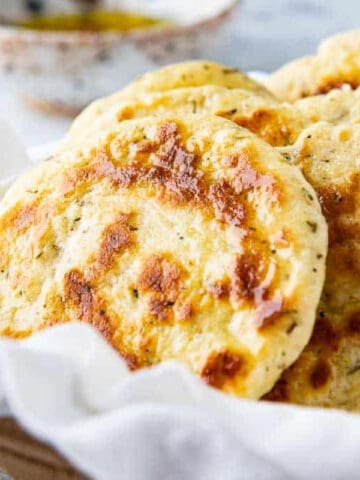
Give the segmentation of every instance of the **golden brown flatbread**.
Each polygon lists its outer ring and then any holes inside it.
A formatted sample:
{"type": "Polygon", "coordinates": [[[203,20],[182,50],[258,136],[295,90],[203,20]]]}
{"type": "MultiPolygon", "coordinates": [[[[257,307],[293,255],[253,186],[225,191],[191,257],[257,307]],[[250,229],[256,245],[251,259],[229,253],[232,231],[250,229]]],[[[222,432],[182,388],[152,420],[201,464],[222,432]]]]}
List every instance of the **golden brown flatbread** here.
{"type": "Polygon", "coordinates": [[[168,359],[182,362],[209,384],[242,397],[258,398],[271,388],[283,370],[293,363],[309,340],[324,279],[327,244],[327,227],[314,191],[297,168],[291,165],[274,149],[254,135],[230,121],[215,117],[192,114],[124,121],[81,149],[67,151],[54,157],[15,183],[0,204],[0,334],[19,338],[53,325],[76,320],[93,324],[124,358],[132,369],[151,366],[168,359]]]}

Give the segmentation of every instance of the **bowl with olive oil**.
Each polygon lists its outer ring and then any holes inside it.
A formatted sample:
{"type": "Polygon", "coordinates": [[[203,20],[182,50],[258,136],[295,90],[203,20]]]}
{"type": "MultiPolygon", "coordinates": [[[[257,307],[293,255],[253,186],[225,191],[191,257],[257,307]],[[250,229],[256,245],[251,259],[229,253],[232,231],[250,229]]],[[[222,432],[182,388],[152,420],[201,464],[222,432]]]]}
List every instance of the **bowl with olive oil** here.
{"type": "Polygon", "coordinates": [[[52,113],[75,114],[94,99],[114,92],[145,71],[167,63],[203,57],[216,47],[218,29],[237,4],[239,0],[208,0],[204,3],[188,0],[1,0],[0,5],[0,72],[6,79],[7,85],[18,92],[32,105],[52,113]]]}

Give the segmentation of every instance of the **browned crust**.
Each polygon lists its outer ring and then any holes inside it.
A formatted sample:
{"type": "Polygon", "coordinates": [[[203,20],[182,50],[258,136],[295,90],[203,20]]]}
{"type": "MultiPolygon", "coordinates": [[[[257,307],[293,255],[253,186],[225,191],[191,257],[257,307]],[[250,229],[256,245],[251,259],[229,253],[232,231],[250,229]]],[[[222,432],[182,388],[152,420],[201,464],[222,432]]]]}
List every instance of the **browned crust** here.
{"type": "Polygon", "coordinates": [[[172,308],[177,303],[180,281],[183,271],[179,265],[172,260],[160,255],[153,255],[146,260],[139,275],[138,284],[138,288],[142,294],[150,294],[149,301],[149,311],[152,316],[161,321],[168,320],[170,316],[173,312],[172,308]]]}
{"type": "MultiPolygon", "coordinates": [[[[114,335],[116,331],[115,324],[106,312],[105,304],[101,297],[97,294],[96,289],[87,281],[82,273],[75,269],[68,272],[64,278],[64,302],[75,309],[78,320],[88,323],[95,327],[108,342],[114,346],[114,335]]],[[[124,350],[116,345],[116,348],[127,364],[129,369],[134,370],[141,367],[142,364],[136,355],[124,350]]]]}
{"type": "Polygon", "coordinates": [[[282,118],[280,112],[268,110],[260,109],[254,112],[251,117],[242,117],[235,115],[230,118],[238,125],[248,129],[249,130],[258,135],[273,146],[282,146],[292,144],[292,133],[288,125],[289,119],[285,118],[282,118]]]}
{"type": "Polygon", "coordinates": [[[233,166],[233,185],[224,179],[220,179],[216,182],[211,184],[196,167],[197,157],[196,153],[189,153],[182,144],[180,132],[175,122],[168,122],[161,125],[158,130],[158,142],[141,142],[136,152],[141,156],[125,167],[115,166],[111,160],[111,155],[103,150],[95,153],[93,162],[88,166],[76,170],[67,175],[63,182],[62,192],[66,195],[71,193],[78,185],[107,178],[115,188],[128,188],[134,185],[150,184],[158,189],[157,194],[162,201],[169,202],[178,206],[191,205],[212,211],[220,222],[246,227],[246,208],[241,196],[247,192],[259,189],[265,192],[270,202],[278,202],[280,198],[280,189],[273,176],[261,174],[251,166],[251,162],[256,156],[255,150],[249,149],[225,161],[233,166]],[[151,164],[147,164],[142,157],[144,151],[149,158],[150,153],[154,159],[151,164]]]}
{"type": "Polygon", "coordinates": [[[141,272],[138,283],[140,289],[144,292],[150,291],[171,297],[174,297],[177,293],[181,271],[179,267],[173,262],[171,262],[167,259],[159,255],[154,255],[146,260],[141,272]]]}
{"type": "Polygon", "coordinates": [[[231,224],[236,227],[240,227],[244,226],[245,216],[245,207],[243,199],[241,195],[236,193],[231,185],[225,180],[220,180],[219,182],[211,186],[209,192],[209,197],[215,211],[216,218],[224,223],[231,224]]]}
{"type": "Polygon", "coordinates": [[[111,343],[114,331],[111,320],[106,314],[102,300],[97,295],[94,288],[86,280],[83,274],[78,270],[71,270],[64,276],[64,301],[67,302],[76,309],[79,320],[86,322],[92,325],[111,343]]]}
{"type": "Polygon", "coordinates": [[[128,223],[130,215],[126,214],[119,214],[117,220],[112,224],[107,226],[103,233],[103,237],[93,265],[87,278],[93,280],[111,267],[116,257],[122,252],[127,249],[132,245],[133,241],[131,237],[131,234],[134,228],[128,223]]]}
{"type": "Polygon", "coordinates": [[[277,382],[270,392],[269,392],[261,398],[265,400],[277,402],[289,402],[290,400],[289,395],[288,384],[287,380],[283,377],[281,377],[277,382]]]}
{"type": "Polygon", "coordinates": [[[246,363],[244,357],[240,354],[224,351],[215,353],[209,356],[206,363],[201,372],[201,377],[207,384],[219,389],[223,387],[225,383],[241,373],[246,376],[246,363]]]}
{"type": "Polygon", "coordinates": [[[263,259],[259,254],[254,254],[249,252],[244,255],[237,258],[233,274],[231,278],[231,296],[236,301],[241,301],[245,300],[252,301],[256,301],[263,298],[265,293],[262,284],[267,269],[263,259]]]}
{"type": "Polygon", "coordinates": [[[301,357],[288,369],[284,371],[280,379],[269,393],[264,396],[264,400],[288,402],[294,401],[292,390],[293,390],[294,377],[299,379],[299,389],[306,381],[306,386],[314,390],[320,390],[330,386],[333,374],[331,364],[329,359],[340,350],[342,342],[348,338],[358,334],[357,328],[360,328],[357,322],[358,316],[356,311],[348,318],[348,325],[335,327],[333,322],[324,312],[320,311],[316,321],[313,333],[309,343],[301,357]],[[307,377],[303,379],[302,372],[306,373],[307,377]]]}
{"type": "Polygon", "coordinates": [[[1,227],[5,229],[9,228],[13,229],[16,233],[22,233],[30,227],[38,222],[40,218],[42,213],[39,209],[38,202],[33,202],[26,205],[20,206],[21,205],[16,205],[10,209],[8,211],[1,219],[1,227]]]}
{"type": "Polygon", "coordinates": [[[268,174],[264,174],[260,172],[252,166],[252,160],[256,159],[257,153],[253,147],[248,146],[239,154],[229,156],[226,160],[229,167],[233,169],[234,181],[234,186],[237,193],[244,193],[255,190],[260,190],[266,194],[270,203],[278,203],[281,198],[281,190],[274,177],[268,174]]]}
{"type": "Polygon", "coordinates": [[[329,363],[324,359],[318,360],[310,374],[310,383],[313,389],[318,389],[322,388],[327,385],[331,378],[331,367],[329,363]]]}
{"type": "Polygon", "coordinates": [[[354,311],[350,316],[348,320],[347,329],[349,335],[356,335],[360,334],[360,311],[354,311]]]}
{"type": "Polygon", "coordinates": [[[355,195],[359,189],[359,183],[360,176],[355,172],[351,177],[341,184],[336,184],[336,183],[319,186],[315,186],[325,215],[330,222],[335,216],[345,213],[354,213],[356,207],[355,202],[355,195]]]}
{"type": "Polygon", "coordinates": [[[317,317],[314,329],[311,339],[311,344],[312,344],[318,347],[321,347],[332,350],[336,350],[338,346],[340,338],[338,330],[336,331],[330,319],[326,317],[324,313],[320,312],[321,317],[317,317]]]}
{"type": "Polygon", "coordinates": [[[220,299],[228,298],[230,291],[229,281],[218,281],[207,286],[208,291],[212,294],[214,298],[219,300],[220,299]]]}
{"type": "Polygon", "coordinates": [[[320,84],[320,85],[316,87],[316,89],[311,92],[307,94],[304,94],[304,96],[312,95],[325,94],[329,93],[331,90],[335,89],[339,89],[346,85],[350,86],[351,89],[356,90],[359,86],[359,82],[357,81],[352,81],[348,79],[340,80],[342,79],[337,79],[335,80],[329,80],[320,84]]]}

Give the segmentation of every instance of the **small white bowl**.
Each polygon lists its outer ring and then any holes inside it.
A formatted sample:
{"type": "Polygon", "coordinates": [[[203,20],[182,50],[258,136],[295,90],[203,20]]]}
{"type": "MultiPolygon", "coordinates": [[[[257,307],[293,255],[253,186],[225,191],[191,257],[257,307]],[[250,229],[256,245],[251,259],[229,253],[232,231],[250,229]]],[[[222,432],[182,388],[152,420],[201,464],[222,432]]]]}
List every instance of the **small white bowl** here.
{"type": "MultiPolygon", "coordinates": [[[[118,89],[145,71],[167,63],[203,57],[205,51],[212,51],[216,44],[218,28],[240,0],[209,0],[196,2],[189,0],[98,0],[96,4],[97,8],[126,9],[133,12],[171,20],[175,22],[166,26],[138,29],[123,33],[87,32],[42,32],[6,26],[6,22],[25,18],[30,14],[26,9],[26,2],[19,0],[1,0],[0,5],[0,18],[2,22],[0,29],[0,74],[6,76],[9,84],[34,105],[55,113],[75,114],[93,99],[106,95],[118,89]]],[[[59,12],[77,12],[83,0],[42,0],[47,15],[59,12]]],[[[34,7],[34,0],[27,3],[34,7]]]]}

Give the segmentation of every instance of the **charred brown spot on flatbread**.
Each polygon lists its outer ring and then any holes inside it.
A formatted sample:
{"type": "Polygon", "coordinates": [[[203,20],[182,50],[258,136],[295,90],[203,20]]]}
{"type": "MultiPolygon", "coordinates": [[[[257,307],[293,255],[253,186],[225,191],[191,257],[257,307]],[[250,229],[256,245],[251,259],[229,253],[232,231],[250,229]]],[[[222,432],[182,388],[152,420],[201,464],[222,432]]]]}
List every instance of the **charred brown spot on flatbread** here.
{"type": "Polygon", "coordinates": [[[134,118],[135,114],[134,110],[130,107],[125,107],[120,110],[117,115],[117,120],[120,122],[126,120],[128,120],[134,118]]]}
{"type": "Polygon", "coordinates": [[[354,194],[359,190],[359,185],[360,175],[355,172],[352,176],[342,183],[334,183],[317,186],[317,190],[322,207],[326,216],[331,220],[333,216],[345,213],[353,213],[356,208],[354,194]]]}
{"type": "Polygon", "coordinates": [[[22,205],[16,205],[9,210],[2,218],[0,228],[8,229],[17,233],[15,234],[23,234],[31,227],[43,228],[44,224],[50,216],[51,209],[50,205],[45,206],[39,205],[39,201],[35,201],[22,205]]]}
{"type": "Polygon", "coordinates": [[[291,130],[288,124],[289,118],[282,118],[280,113],[275,110],[270,110],[261,109],[254,112],[251,117],[240,117],[235,115],[232,119],[238,125],[248,129],[258,135],[269,143],[274,146],[280,146],[289,145],[292,141],[293,132],[291,130]]]}
{"type": "Polygon", "coordinates": [[[149,303],[149,313],[159,320],[163,321],[168,320],[174,306],[178,299],[179,286],[183,270],[175,261],[160,255],[153,255],[145,261],[139,276],[138,283],[139,291],[144,294],[150,294],[149,303]]]}
{"type": "Polygon", "coordinates": [[[236,301],[248,300],[249,301],[256,301],[261,298],[262,300],[264,293],[262,283],[265,277],[267,268],[265,261],[260,254],[258,255],[251,253],[246,253],[246,254],[237,258],[231,281],[231,296],[236,301]]]}
{"type": "Polygon", "coordinates": [[[133,244],[132,234],[135,228],[129,223],[130,219],[130,215],[126,214],[119,214],[115,222],[107,226],[102,236],[102,239],[99,250],[95,257],[89,273],[86,277],[93,279],[97,277],[112,266],[113,263],[119,254],[123,252],[133,244]]]}
{"type": "Polygon", "coordinates": [[[245,215],[245,206],[241,194],[237,194],[233,187],[226,180],[222,180],[211,186],[209,190],[209,197],[214,209],[217,218],[225,223],[231,224],[236,227],[240,227],[244,225],[245,215]]]}
{"type": "Polygon", "coordinates": [[[358,311],[356,311],[351,314],[349,319],[348,320],[347,331],[348,329],[349,334],[360,334],[360,310],[358,311]]]}
{"type": "Polygon", "coordinates": [[[180,268],[173,262],[171,262],[167,259],[159,255],[153,255],[145,263],[139,277],[139,288],[144,292],[149,291],[171,297],[175,296],[177,292],[181,273],[180,268]]]}
{"type": "Polygon", "coordinates": [[[337,79],[333,79],[335,80],[330,80],[322,83],[309,93],[308,91],[304,96],[321,94],[326,94],[330,92],[331,90],[335,89],[339,89],[343,87],[345,85],[349,85],[352,90],[356,90],[359,86],[359,83],[355,81],[351,81],[350,79],[343,79],[345,80],[337,79]]]}
{"type": "Polygon", "coordinates": [[[324,359],[320,359],[315,365],[311,372],[309,380],[311,385],[314,389],[318,389],[324,387],[330,381],[331,375],[331,368],[328,362],[324,359]]]}
{"type": "Polygon", "coordinates": [[[92,325],[109,341],[111,341],[114,330],[111,320],[106,314],[102,300],[98,296],[93,286],[88,283],[82,273],[77,270],[71,270],[64,276],[64,301],[69,303],[76,310],[78,319],[92,325]]]}
{"type": "MultiPolygon", "coordinates": [[[[162,200],[179,206],[191,203],[195,206],[205,209],[211,209],[219,221],[236,226],[246,228],[246,207],[243,195],[251,191],[258,190],[267,195],[270,203],[279,202],[281,191],[279,185],[273,176],[259,172],[252,164],[256,157],[256,151],[248,147],[235,156],[224,161],[233,165],[233,185],[223,178],[214,183],[204,177],[198,170],[196,153],[188,152],[182,144],[179,128],[173,121],[162,124],[158,129],[158,142],[149,141],[148,146],[145,150],[148,156],[152,155],[152,161],[139,163],[136,159],[125,167],[114,165],[109,154],[103,151],[96,152],[93,163],[72,173],[64,182],[64,193],[68,193],[78,185],[83,183],[107,178],[117,188],[127,188],[136,184],[140,185],[147,183],[159,189],[159,195],[162,200]]],[[[143,155],[145,142],[141,142],[141,153],[143,155]]]]}
{"type": "MultiPolygon", "coordinates": [[[[281,377],[270,392],[263,396],[263,400],[265,400],[277,402],[288,402],[289,400],[288,383],[286,379],[287,378],[281,377]]],[[[290,367],[289,371],[292,368],[290,367]]]]}
{"type": "Polygon", "coordinates": [[[340,337],[333,324],[330,319],[326,317],[324,313],[320,311],[320,314],[317,318],[314,329],[311,339],[311,343],[319,348],[324,349],[322,348],[331,349],[336,349],[338,345],[340,337]]]}
{"type": "Polygon", "coordinates": [[[259,189],[262,192],[267,194],[270,202],[277,202],[280,198],[281,190],[274,176],[269,174],[263,174],[259,169],[255,168],[254,163],[257,157],[257,151],[249,145],[236,155],[230,155],[226,160],[227,164],[233,168],[232,172],[234,176],[234,185],[237,192],[247,192],[259,189]]]}
{"type": "Polygon", "coordinates": [[[80,271],[76,270],[71,270],[64,276],[64,298],[65,308],[70,307],[75,309],[78,320],[88,323],[96,328],[109,343],[116,348],[122,357],[126,362],[130,370],[134,370],[139,368],[143,365],[138,356],[116,345],[115,346],[114,335],[116,331],[116,327],[115,323],[106,312],[106,307],[104,301],[96,291],[96,288],[91,285],[80,271]]]}
{"type": "Polygon", "coordinates": [[[230,295],[233,300],[239,302],[249,302],[256,307],[257,315],[257,327],[262,330],[273,325],[283,310],[284,300],[275,296],[274,297],[273,286],[276,282],[276,272],[274,272],[274,278],[271,279],[270,283],[265,285],[264,282],[269,270],[269,262],[262,252],[249,251],[237,258],[234,270],[231,279],[231,290],[230,295]]]}
{"type": "Polygon", "coordinates": [[[241,354],[226,351],[215,353],[209,357],[205,365],[202,370],[201,375],[202,379],[208,384],[217,388],[222,388],[225,383],[233,378],[241,372],[242,374],[246,375],[246,363],[244,358],[241,354]]]}
{"type": "Polygon", "coordinates": [[[230,290],[230,288],[229,281],[220,281],[220,280],[215,282],[208,285],[207,289],[211,295],[212,294],[214,298],[218,300],[221,299],[228,298],[230,290]]]}

